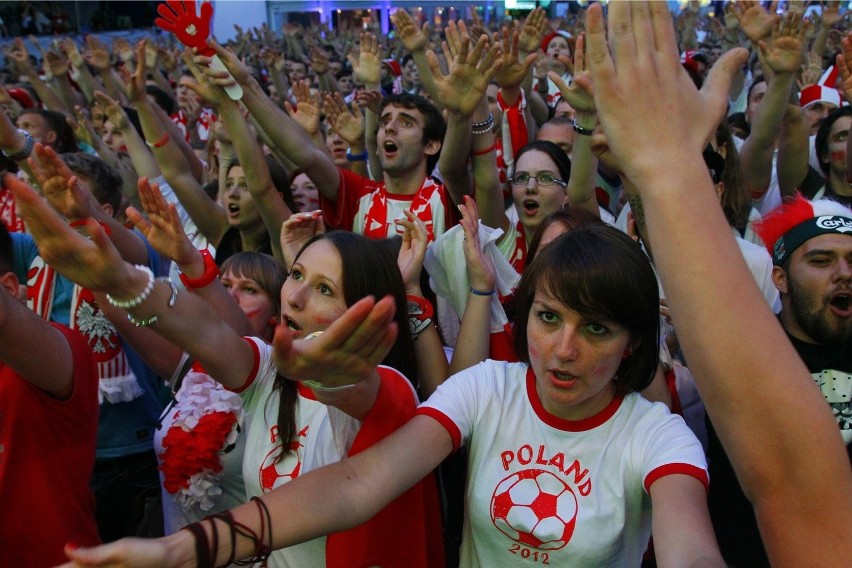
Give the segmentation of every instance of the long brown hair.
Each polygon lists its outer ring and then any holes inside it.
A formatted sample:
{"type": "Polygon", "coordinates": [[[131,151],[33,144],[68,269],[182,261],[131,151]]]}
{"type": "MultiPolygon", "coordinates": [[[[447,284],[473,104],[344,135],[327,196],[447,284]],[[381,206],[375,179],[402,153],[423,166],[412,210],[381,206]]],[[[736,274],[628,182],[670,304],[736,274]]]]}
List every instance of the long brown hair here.
{"type": "MultiPolygon", "coordinates": [[[[405,376],[417,387],[417,376],[413,342],[408,332],[407,307],[404,284],[395,259],[387,246],[358,234],[346,231],[332,231],[312,238],[305,243],[293,261],[298,259],[307,247],[319,240],[328,240],[340,254],[342,266],[342,284],[344,299],[347,307],[370,295],[378,299],[391,294],[396,300],[395,318],[399,331],[396,341],[381,364],[394,368],[405,376]]],[[[275,461],[281,461],[289,452],[290,442],[297,438],[295,415],[298,396],[296,382],[286,378],[286,370],[280,370],[276,378],[275,388],[281,394],[277,420],[281,451],[275,461]]]]}

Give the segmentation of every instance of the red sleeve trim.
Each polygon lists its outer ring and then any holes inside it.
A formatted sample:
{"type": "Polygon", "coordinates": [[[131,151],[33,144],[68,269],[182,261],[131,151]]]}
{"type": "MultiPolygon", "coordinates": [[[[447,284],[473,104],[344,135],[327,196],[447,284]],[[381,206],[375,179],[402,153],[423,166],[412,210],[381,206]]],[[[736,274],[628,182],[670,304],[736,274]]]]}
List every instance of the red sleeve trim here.
{"type": "Polygon", "coordinates": [[[705,469],[690,464],[680,463],[674,463],[661,466],[651,471],[645,479],[644,486],[646,492],[650,494],[650,488],[654,482],[665,476],[676,474],[687,475],[695,478],[703,484],[706,490],[709,484],[709,478],[705,469]]]}
{"type": "Polygon", "coordinates": [[[445,428],[451,437],[454,451],[458,450],[461,446],[461,433],[458,427],[450,418],[440,411],[434,408],[422,406],[417,409],[416,414],[430,417],[437,421],[439,424],[445,428]]]}
{"type": "Polygon", "coordinates": [[[258,346],[251,338],[243,337],[242,339],[250,345],[253,351],[253,357],[254,359],[253,366],[248,375],[244,383],[241,387],[233,389],[228,389],[235,393],[239,393],[243,392],[252,385],[257,376],[257,373],[259,369],[260,357],[258,346]]]}

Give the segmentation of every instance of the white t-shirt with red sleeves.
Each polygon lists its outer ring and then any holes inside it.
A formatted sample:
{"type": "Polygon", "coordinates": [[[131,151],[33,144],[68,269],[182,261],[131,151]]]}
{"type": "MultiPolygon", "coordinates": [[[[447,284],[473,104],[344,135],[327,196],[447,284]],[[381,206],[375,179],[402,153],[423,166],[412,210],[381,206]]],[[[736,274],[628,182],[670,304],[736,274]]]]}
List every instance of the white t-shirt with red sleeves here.
{"type": "Polygon", "coordinates": [[[426,177],[421,187],[415,194],[409,195],[392,194],[387,191],[384,181],[378,182],[360,176],[347,170],[339,169],[340,175],[337,200],[333,202],[320,195],[320,202],[327,224],[333,228],[349,230],[373,238],[389,238],[403,233],[393,221],[404,218],[403,209],[411,209],[426,225],[428,237],[430,242],[454,225],[458,219],[456,209],[444,185],[437,178],[426,177]]]}
{"type": "Polygon", "coordinates": [[[601,413],[581,421],[569,421],[552,416],[543,408],[536,391],[535,377],[526,364],[485,361],[450,378],[417,411],[435,419],[450,432],[455,447],[468,446],[468,472],[466,512],[461,555],[462,567],[491,567],[498,566],[611,567],[639,566],[649,540],[651,525],[651,502],[648,490],[655,480],[669,474],[689,474],[707,485],[706,462],[701,445],[679,416],[673,415],[662,404],[649,402],[636,393],[614,399],[601,413]]]}
{"type": "MultiPolygon", "coordinates": [[[[295,416],[297,439],[289,444],[292,451],[276,463],[281,443],[277,427],[280,393],[274,388],[277,369],[272,357],[273,348],[258,338],[244,338],[255,350],[255,365],[244,387],[236,391],[242,399],[245,413],[246,445],[242,468],[247,498],[263,495],[301,475],[364,450],[391,433],[415,415],[417,395],[410,382],[396,370],[381,365],[377,369],[381,382],[371,410],[359,421],[336,408],[325,405],[316,400],[311,390],[299,384],[295,416]]],[[[362,525],[280,550],[272,551],[268,566],[292,568],[359,568],[367,566],[382,566],[386,568],[440,568],[443,564],[439,500],[434,478],[429,476],[400,496],[362,525]]]]}

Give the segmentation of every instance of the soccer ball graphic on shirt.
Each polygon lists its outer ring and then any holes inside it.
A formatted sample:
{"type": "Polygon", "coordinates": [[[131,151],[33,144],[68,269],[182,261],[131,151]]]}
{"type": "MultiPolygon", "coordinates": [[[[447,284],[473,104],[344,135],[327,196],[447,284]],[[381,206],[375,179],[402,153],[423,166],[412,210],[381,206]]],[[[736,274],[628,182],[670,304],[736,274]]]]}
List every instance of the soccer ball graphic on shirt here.
{"type": "Polygon", "coordinates": [[[577,511],[577,500],[572,490],[565,481],[548,471],[539,469],[528,469],[514,473],[500,482],[494,492],[491,502],[491,515],[493,524],[504,534],[513,540],[530,547],[545,550],[555,550],[564,547],[572,536],[575,526],[577,511]]]}

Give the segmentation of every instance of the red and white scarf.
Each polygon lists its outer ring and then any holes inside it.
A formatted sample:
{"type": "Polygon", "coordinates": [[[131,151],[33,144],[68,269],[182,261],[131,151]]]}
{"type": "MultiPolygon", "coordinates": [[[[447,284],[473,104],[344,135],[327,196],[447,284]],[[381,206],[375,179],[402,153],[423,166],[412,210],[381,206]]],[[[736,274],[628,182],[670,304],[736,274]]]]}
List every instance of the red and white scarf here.
{"type": "MultiPolygon", "coordinates": [[[[364,235],[373,239],[382,239],[388,236],[388,220],[387,191],[383,182],[377,190],[373,192],[370,205],[365,217],[364,230],[364,235]]],[[[434,241],[433,214],[430,203],[433,196],[442,186],[431,177],[427,177],[411,202],[410,210],[426,224],[428,242],[434,241]]]]}
{"type": "MultiPolygon", "coordinates": [[[[73,289],[69,322],[69,326],[85,336],[96,361],[99,374],[99,405],[105,401],[112,403],[126,402],[141,396],[143,392],[130,366],[123,348],[123,341],[113,324],[108,320],[99,307],[91,291],[75,284],[73,289]]],[[[46,321],[50,321],[57,275],[55,271],[39,256],[33,261],[28,272],[27,291],[27,305],[46,321]]]]}

